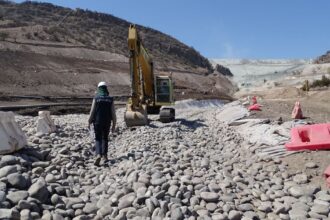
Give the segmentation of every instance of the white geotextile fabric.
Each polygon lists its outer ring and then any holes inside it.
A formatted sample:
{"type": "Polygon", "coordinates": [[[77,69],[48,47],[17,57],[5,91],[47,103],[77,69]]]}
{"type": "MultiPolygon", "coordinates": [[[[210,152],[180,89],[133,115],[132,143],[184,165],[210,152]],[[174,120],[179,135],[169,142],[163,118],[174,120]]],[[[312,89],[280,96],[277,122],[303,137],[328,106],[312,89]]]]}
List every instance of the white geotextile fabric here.
{"type": "Polygon", "coordinates": [[[224,106],[223,101],[216,99],[202,100],[186,99],[188,100],[176,101],[175,104],[175,109],[177,110],[191,108],[209,108],[216,107],[220,107],[224,106]]]}
{"type": "Polygon", "coordinates": [[[239,101],[236,101],[225,105],[217,112],[216,117],[217,120],[222,121],[228,124],[243,118],[249,116],[249,112],[248,111],[239,101]]]}

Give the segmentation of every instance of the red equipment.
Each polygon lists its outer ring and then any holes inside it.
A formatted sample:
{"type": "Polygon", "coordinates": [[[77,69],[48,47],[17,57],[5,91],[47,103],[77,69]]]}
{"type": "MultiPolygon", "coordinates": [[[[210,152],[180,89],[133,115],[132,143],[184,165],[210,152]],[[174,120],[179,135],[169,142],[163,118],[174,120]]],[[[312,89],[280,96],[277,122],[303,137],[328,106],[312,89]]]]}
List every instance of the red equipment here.
{"type": "Polygon", "coordinates": [[[249,112],[250,111],[261,111],[261,105],[257,104],[254,104],[248,107],[249,112]]]}
{"type": "Polygon", "coordinates": [[[326,124],[307,125],[295,127],[291,129],[291,142],[285,144],[286,149],[290,151],[303,150],[319,150],[330,149],[330,123],[326,123],[326,124]]]}

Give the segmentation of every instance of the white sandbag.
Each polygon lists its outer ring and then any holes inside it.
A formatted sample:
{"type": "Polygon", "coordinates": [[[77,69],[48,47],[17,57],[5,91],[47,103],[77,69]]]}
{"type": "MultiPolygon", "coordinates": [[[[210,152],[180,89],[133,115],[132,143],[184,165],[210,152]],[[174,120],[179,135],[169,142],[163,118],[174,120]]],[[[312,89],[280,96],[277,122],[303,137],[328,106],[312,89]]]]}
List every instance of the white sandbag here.
{"type": "Polygon", "coordinates": [[[39,115],[37,123],[37,133],[46,134],[48,134],[56,131],[56,127],[53,121],[50,116],[50,112],[48,111],[39,111],[38,114],[39,115]]]}
{"type": "Polygon", "coordinates": [[[16,122],[15,119],[14,114],[11,112],[0,112],[0,154],[6,154],[14,152],[22,148],[27,145],[27,139],[25,135],[22,130],[16,122]]]}

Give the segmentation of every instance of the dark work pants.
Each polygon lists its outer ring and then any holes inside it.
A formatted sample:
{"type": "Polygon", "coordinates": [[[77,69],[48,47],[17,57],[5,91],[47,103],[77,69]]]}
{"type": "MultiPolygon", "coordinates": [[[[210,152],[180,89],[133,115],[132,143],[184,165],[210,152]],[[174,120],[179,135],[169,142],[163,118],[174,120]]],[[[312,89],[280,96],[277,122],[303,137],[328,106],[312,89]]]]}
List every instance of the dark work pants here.
{"type": "Polygon", "coordinates": [[[108,136],[110,131],[110,127],[111,123],[106,123],[108,124],[94,124],[95,137],[96,145],[96,154],[99,155],[103,156],[107,156],[108,150],[108,136]]]}

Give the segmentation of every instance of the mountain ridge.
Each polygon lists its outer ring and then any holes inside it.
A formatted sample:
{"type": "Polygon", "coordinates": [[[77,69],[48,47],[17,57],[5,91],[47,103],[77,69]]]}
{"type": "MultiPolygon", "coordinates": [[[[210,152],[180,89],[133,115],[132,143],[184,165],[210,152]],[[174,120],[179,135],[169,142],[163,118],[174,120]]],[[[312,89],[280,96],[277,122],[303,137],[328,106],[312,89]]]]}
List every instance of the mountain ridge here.
{"type": "MultiPolygon", "coordinates": [[[[19,34],[12,31],[7,34],[6,38],[13,38],[16,40],[31,40],[68,43],[86,47],[90,49],[94,49],[116,53],[126,56],[128,56],[127,47],[127,34],[129,22],[123,19],[107,14],[80,9],[72,10],[72,9],[54,5],[49,3],[43,3],[30,1],[17,4],[10,1],[2,1],[0,3],[2,7],[1,18],[2,22],[0,26],[2,35],[7,32],[3,28],[21,28],[19,34]],[[43,26],[39,28],[30,28],[36,25],[43,26]]],[[[164,63],[178,69],[182,68],[190,69],[199,68],[204,69],[209,72],[213,71],[212,67],[208,60],[192,47],[186,45],[169,35],[148,27],[136,25],[140,35],[147,49],[154,59],[156,64],[156,68],[165,68],[164,63]]]]}

